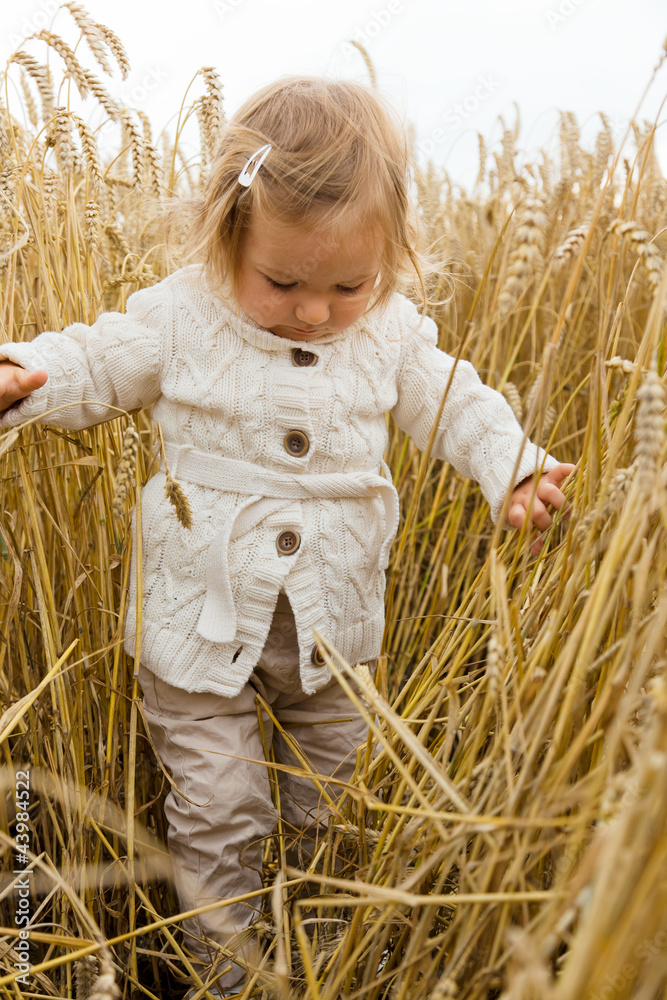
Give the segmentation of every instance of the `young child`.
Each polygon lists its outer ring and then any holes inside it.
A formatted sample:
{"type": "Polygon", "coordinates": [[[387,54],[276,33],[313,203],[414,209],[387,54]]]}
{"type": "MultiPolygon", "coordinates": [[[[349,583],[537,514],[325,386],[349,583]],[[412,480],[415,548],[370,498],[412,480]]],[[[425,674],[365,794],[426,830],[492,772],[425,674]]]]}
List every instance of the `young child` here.
{"type": "MultiPolygon", "coordinates": [[[[540,475],[531,518],[540,531],[552,524],[546,503],[557,509],[565,502],[559,486],[572,469],[528,442],[520,455],[523,433],[502,395],[483,385],[471,366],[438,350],[436,325],[396,288],[409,273],[421,279],[429,259],[418,251],[418,228],[409,197],[409,150],[400,124],[378,93],[357,83],[289,76],[255,93],[227,125],[202,197],[191,207],[190,246],[203,260],[129,296],[125,313],[105,312],[90,327],[78,322],[25,343],[0,344],[0,427],[16,425],[64,403],[79,402],[43,421],[77,430],[117,416],[106,404],[130,411],[154,404],[153,417],[161,423],[170,472],[184,487],[194,515],[191,531],[180,525],[165,494],[164,466],[142,489],[143,543],[143,625],[139,674],[146,714],[156,746],[182,794],[170,789],[165,805],[179,903],[187,909],[252,893],[261,887],[262,843],[276,823],[257,712],[258,693],[298,745],[294,754],[284,739],[273,741],[277,762],[297,766],[300,754],[318,774],[346,781],[367,731],[319,654],[312,629],[321,632],[350,663],[376,663],[383,635],[385,571],[398,522],[398,498],[384,459],[387,411],[423,450],[455,365],[432,453],[479,482],[495,521],[510,489],[509,522],[518,529],[526,517],[535,475],[540,475]]],[[[213,959],[204,937],[231,949],[242,963],[249,953],[247,926],[261,909],[261,893],[182,922],[192,953],[206,963],[213,959]]],[[[322,823],[337,789],[278,771],[281,813],[287,838],[322,823]]],[[[125,648],[133,656],[136,630],[134,549],[125,648]]],[[[246,973],[235,963],[216,985],[222,996],[236,994],[246,973]]],[[[266,743],[273,739],[272,721],[264,710],[266,743]]]]}

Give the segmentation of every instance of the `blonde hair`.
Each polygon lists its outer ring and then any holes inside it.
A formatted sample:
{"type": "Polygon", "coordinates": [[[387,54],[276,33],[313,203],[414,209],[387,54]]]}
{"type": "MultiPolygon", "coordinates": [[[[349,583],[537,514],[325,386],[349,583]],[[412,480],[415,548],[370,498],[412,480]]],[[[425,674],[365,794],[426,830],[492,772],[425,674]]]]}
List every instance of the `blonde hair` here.
{"type": "Polygon", "coordinates": [[[368,311],[385,305],[392,293],[411,279],[426,306],[425,272],[437,270],[437,264],[422,248],[422,235],[418,216],[410,200],[410,153],[406,133],[391,106],[374,90],[358,82],[291,75],[265,86],[249,98],[223,127],[222,136],[201,196],[181,203],[177,210],[186,214],[184,255],[203,259],[208,284],[220,291],[227,282],[234,298],[238,300],[238,276],[243,243],[253,213],[276,217],[293,224],[314,225],[342,233],[347,226],[379,225],[386,238],[378,279],[368,311]],[[247,188],[238,183],[239,174],[252,154],[267,142],[272,147],[247,188]]]}

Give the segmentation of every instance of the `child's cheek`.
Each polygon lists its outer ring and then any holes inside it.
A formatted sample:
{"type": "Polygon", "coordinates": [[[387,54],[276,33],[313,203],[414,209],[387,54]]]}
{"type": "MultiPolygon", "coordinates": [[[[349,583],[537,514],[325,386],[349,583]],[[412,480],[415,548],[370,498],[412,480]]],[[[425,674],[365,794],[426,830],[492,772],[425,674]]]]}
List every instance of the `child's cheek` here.
{"type": "Polygon", "coordinates": [[[345,303],[342,312],[342,314],[347,321],[351,323],[355,321],[362,316],[366,309],[371,295],[358,296],[353,297],[349,303],[345,303]]]}
{"type": "Polygon", "coordinates": [[[252,316],[259,324],[264,326],[268,325],[275,314],[275,306],[271,300],[270,292],[269,294],[258,295],[252,304],[252,316]]]}

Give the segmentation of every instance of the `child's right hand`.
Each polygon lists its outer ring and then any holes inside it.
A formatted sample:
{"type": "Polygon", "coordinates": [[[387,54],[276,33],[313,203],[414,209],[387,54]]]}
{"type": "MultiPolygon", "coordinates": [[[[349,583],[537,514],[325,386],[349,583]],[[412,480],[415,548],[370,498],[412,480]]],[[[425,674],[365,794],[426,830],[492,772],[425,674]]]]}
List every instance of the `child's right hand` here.
{"type": "Polygon", "coordinates": [[[5,359],[0,362],[0,411],[5,411],[15,402],[27,396],[34,390],[44,385],[48,378],[47,371],[41,370],[30,372],[14,362],[5,359]]]}

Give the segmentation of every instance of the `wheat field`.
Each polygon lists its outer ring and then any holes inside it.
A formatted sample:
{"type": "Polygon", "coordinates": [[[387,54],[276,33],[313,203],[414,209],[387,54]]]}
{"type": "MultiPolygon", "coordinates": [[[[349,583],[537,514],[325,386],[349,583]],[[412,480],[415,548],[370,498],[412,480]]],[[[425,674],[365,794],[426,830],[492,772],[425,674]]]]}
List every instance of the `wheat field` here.
{"type": "MultiPolygon", "coordinates": [[[[526,534],[494,527],[478,486],[424,453],[392,424],[387,456],[402,503],[402,520],[387,576],[387,630],[375,682],[363,665],[348,664],[322,639],[333,672],[370,724],[352,782],[339,788],[325,838],[300,870],[288,866],[278,837],[265,843],[261,963],[252,968],[244,997],[381,1000],[585,1000],[667,1000],[667,437],[665,432],[667,185],[654,151],[655,124],[640,118],[619,138],[603,111],[593,150],[583,148],[575,115],[561,111],[558,150],[523,163],[516,130],[505,130],[500,149],[488,151],[480,134],[479,174],[471,194],[453,184],[442,168],[415,169],[415,188],[428,236],[448,250],[452,267],[427,289],[442,348],[473,362],[484,381],[504,393],[528,436],[577,468],[565,485],[572,516],[557,516],[539,556],[532,556],[526,534]]],[[[0,997],[181,997],[193,968],[170,876],[162,802],[171,780],[150,743],[133,659],[122,648],[130,566],[130,517],[141,486],[157,469],[158,436],[148,410],[74,433],[33,422],[0,434],[0,997]],[[25,950],[24,899],[30,903],[29,975],[19,978],[25,950]],[[17,842],[29,844],[18,875],[17,842]]],[[[179,267],[178,238],[165,248],[158,221],[162,205],[201,189],[225,118],[221,78],[211,66],[198,74],[199,97],[181,108],[174,131],[154,136],[147,115],[115,103],[103,81],[129,70],[128,55],[116,34],[71,1],[58,16],[72,19],[82,39],[76,51],[55,33],[40,31],[10,57],[0,89],[0,320],[3,341],[19,341],[124,307],[129,294],[179,267]],[[115,153],[104,151],[83,116],[68,108],[74,91],[115,126],[115,153]],[[196,157],[181,147],[183,129],[196,121],[201,141],[196,157]]],[[[663,49],[646,75],[652,84],[667,54],[663,49]]]]}

